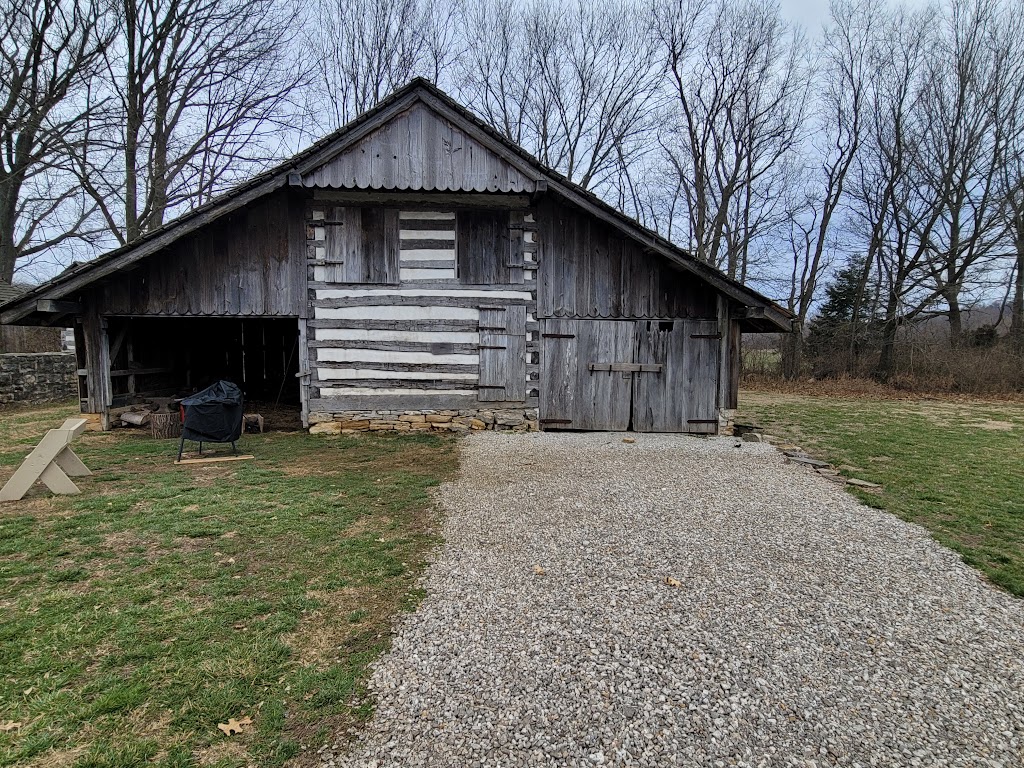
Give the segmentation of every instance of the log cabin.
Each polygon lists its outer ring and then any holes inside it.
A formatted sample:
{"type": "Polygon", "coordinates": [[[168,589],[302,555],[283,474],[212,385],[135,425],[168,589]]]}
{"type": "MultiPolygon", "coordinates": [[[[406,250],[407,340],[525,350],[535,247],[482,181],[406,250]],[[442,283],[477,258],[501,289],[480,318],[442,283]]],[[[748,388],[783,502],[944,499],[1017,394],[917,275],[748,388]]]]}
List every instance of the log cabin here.
{"type": "Polygon", "coordinates": [[[224,377],[240,385],[250,401],[291,403],[315,432],[423,427],[716,433],[727,428],[737,400],[742,332],[790,332],[793,316],[767,298],[698,260],[538,162],[431,84],[417,79],[361,117],[282,164],[125,246],[77,266],[0,306],[0,323],[75,327],[81,409],[108,425],[114,412],[153,397],[183,395],[224,377]]]}

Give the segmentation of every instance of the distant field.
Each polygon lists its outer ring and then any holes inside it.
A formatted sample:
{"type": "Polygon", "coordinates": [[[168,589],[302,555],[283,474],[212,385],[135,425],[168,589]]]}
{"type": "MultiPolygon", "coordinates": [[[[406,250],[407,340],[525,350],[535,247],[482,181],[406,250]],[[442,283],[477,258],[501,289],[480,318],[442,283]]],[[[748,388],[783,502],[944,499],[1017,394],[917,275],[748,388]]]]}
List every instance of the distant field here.
{"type": "MultiPolygon", "coordinates": [[[[75,448],[96,474],[80,481],[81,496],[55,497],[38,486],[24,501],[0,504],[0,765],[128,768],[145,764],[164,767],[278,765],[291,758],[299,765],[314,761],[315,749],[367,716],[372,708],[363,686],[369,665],[388,645],[394,615],[419,601],[415,582],[433,543],[430,490],[456,466],[452,440],[436,435],[325,437],[298,432],[243,436],[239,446],[256,460],[220,464],[173,466],[178,441],[153,439],[140,432],[84,433],[75,448]],[[224,736],[216,725],[247,717],[253,720],[241,735],[224,736]]],[[[0,412],[0,483],[4,482],[41,434],[72,413],[68,408],[0,412]]]]}
{"type": "Polygon", "coordinates": [[[886,509],[928,529],[938,541],[960,553],[966,562],[982,571],[990,580],[1017,595],[1024,596],[1024,404],[942,399],[900,400],[754,392],[741,392],[738,420],[761,424],[768,432],[789,439],[811,453],[842,467],[845,473],[883,485],[881,493],[857,492],[866,503],[886,509]]]}

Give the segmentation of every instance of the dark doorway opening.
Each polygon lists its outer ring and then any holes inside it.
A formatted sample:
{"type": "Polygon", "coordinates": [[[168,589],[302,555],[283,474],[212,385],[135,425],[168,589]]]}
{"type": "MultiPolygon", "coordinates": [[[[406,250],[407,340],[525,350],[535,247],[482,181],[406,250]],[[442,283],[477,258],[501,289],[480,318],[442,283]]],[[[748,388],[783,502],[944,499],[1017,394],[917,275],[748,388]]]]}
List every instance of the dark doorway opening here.
{"type": "Polygon", "coordinates": [[[298,322],[293,318],[108,317],[107,321],[113,408],[142,403],[152,398],[188,396],[219,380],[231,381],[242,389],[247,403],[258,403],[298,411],[300,404],[298,322]]]}

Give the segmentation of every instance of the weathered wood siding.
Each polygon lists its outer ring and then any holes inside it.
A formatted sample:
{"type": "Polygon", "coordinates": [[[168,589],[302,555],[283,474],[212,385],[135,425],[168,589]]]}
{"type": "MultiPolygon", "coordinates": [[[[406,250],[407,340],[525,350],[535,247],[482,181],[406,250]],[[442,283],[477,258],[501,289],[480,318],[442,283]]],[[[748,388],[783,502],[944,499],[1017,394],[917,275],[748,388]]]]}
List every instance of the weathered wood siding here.
{"type": "Polygon", "coordinates": [[[622,431],[715,433],[718,428],[718,393],[720,340],[718,320],[614,320],[554,318],[541,320],[541,333],[544,388],[540,400],[540,423],[542,428],[622,431]]]}
{"type": "Polygon", "coordinates": [[[228,316],[299,316],[305,308],[306,270],[304,239],[292,231],[302,227],[302,206],[295,204],[286,191],[270,196],[177,242],[169,249],[141,262],[133,270],[122,273],[94,291],[95,301],[104,315],[228,316]]]}
{"type": "MultiPolygon", "coordinates": [[[[421,207],[397,209],[395,218],[399,248],[399,282],[395,285],[372,285],[324,279],[340,275],[324,270],[328,238],[327,216],[334,215],[328,203],[312,202],[309,211],[310,318],[307,322],[310,411],[335,412],[377,408],[454,409],[488,407],[498,403],[535,404],[539,387],[536,338],[536,245],[524,246],[524,231],[533,231],[533,218],[519,213],[500,212],[506,231],[503,237],[460,244],[457,235],[464,212],[421,207]],[[466,282],[458,265],[508,263],[512,242],[517,242],[523,264],[529,259],[530,267],[518,269],[519,282],[466,282]]],[[[482,214],[474,213],[471,221],[478,222],[482,214]]]]}
{"type": "Polygon", "coordinates": [[[642,246],[624,237],[610,226],[588,215],[547,198],[538,208],[542,254],[539,277],[539,317],[633,318],[715,318],[717,313],[717,294],[710,286],[689,274],[673,268],[663,258],[644,252],[642,246]]]}
{"type": "Polygon", "coordinates": [[[518,193],[534,191],[535,184],[533,180],[422,103],[418,103],[317,169],[304,175],[303,184],[314,188],[518,193]]]}

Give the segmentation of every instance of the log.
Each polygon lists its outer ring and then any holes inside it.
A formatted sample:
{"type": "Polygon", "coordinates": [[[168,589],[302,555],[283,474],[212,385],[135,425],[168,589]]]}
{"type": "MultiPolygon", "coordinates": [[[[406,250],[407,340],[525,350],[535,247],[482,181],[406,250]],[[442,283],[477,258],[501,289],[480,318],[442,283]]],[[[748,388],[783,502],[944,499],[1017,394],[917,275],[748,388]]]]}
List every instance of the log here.
{"type": "Polygon", "coordinates": [[[151,433],[154,438],[163,439],[180,437],[182,432],[182,426],[179,413],[176,410],[171,412],[155,412],[151,414],[151,433]]]}

